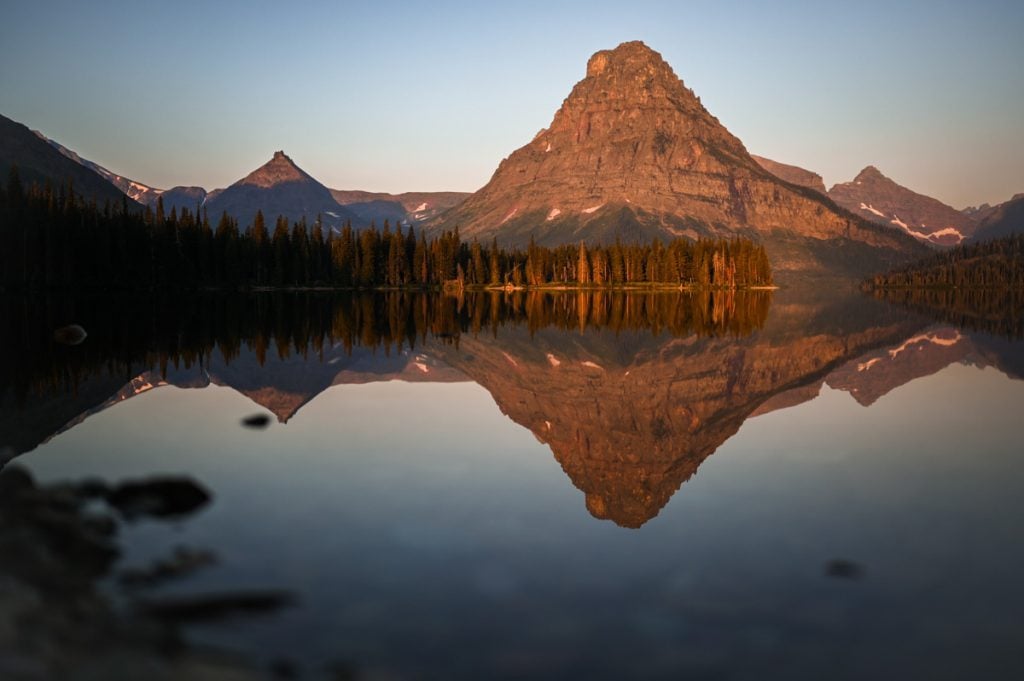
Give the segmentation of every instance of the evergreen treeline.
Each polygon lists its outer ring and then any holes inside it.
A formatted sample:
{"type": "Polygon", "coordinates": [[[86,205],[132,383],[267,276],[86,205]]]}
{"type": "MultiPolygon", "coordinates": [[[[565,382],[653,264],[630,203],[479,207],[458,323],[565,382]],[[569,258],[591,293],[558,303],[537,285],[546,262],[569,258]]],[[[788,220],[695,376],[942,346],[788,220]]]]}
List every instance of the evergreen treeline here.
{"type": "Polygon", "coordinates": [[[549,285],[598,286],[655,283],[711,288],[737,288],[771,284],[772,276],[765,248],[743,239],[662,242],[588,247],[584,244],[546,248],[532,244],[525,250],[500,250],[495,241],[488,245],[461,242],[457,229],[433,238],[384,223],[383,228],[326,230],[318,219],[311,227],[304,220],[293,224],[279,216],[271,226],[260,212],[244,233],[230,215],[215,216],[215,227],[202,209],[165,212],[161,202],[144,212],[130,212],[126,204],[98,206],[78,199],[70,188],[24,187],[13,168],[5,187],[0,189],[0,286],[9,291],[70,288],[177,289],[319,286],[349,288],[472,286],[530,286],[549,285]]]}
{"type": "Polygon", "coordinates": [[[280,291],[250,294],[140,295],[132,297],[0,297],[0,313],[5,323],[0,326],[0,409],[24,402],[27,398],[76,391],[89,378],[111,376],[126,382],[145,371],[156,368],[165,378],[169,367],[209,366],[213,355],[228,363],[244,353],[253,353],[261,367],[269,357],[285,358],[297,355],[321,362],[325,349],[341,346],[348,352],[357,347],[381,349],[385,354],[434,342],[458,343],[461,334],[497,334],[503,329],[526,326],[531,332],[546,328],[624,332],[669,333],[676,336],[744,336],[764,326],[772,298],[771,291],[597,291],[569,293],[497,290],[453,296],[411,291],[394,291],[383,294],[280,291]],[[54,341],[54,330],[73,322],[82,325],[89,335],[81,345],[66,347],[54,341]]]}
{"type": "Polygon", "coordinates": [[[922,287],[875,288],[871,293],[876,299],[902,306],[942,322],[950,323],[962,328],[1017,340],[1024,339],[1024,289],[1017,287],[922,287]]]}
{"type": "Polygon", "coordinates": [[[877,275],[865,282],[865,288],[873,289],[920,288],[976,288],[1019,289],[1024,288],[1024,235],[1014,235],[994,240],[958,246],[952,249],[900,269],[877,275]]]}

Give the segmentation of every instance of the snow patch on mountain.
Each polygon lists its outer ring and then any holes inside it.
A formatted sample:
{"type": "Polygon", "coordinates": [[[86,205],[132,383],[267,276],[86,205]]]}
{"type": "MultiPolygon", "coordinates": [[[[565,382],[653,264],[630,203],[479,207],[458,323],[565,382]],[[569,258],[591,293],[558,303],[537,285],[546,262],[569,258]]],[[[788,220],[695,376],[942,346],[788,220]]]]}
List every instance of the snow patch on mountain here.
{"type": "Polygon", "coordinates": [[[898,347],[888,351],[890,359],[894,359],[900,354],[908,349],[912,346],[917,345],[919,350],[923,348],[923,344],[929,343],[940,346],[949,347],[956,345],[963,337],[959,331],[954,331],[954,337],[950,338],[945,338],[932,333],[927,333],[919,334],[905,341],[898,347]]]}
{"type": "Polygon", "coordinates": [[[886,217],[885,214],[880,211],[869,204],[866,204],[862,202],[859,207],[863,210],[869,211],[879,217],[886,217]]]}

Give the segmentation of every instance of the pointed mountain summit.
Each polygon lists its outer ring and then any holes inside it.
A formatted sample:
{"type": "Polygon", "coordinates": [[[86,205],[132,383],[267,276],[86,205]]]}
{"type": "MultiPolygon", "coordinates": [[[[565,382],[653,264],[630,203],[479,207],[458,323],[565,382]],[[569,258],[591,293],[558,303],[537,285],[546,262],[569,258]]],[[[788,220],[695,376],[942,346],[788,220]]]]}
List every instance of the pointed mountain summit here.
{"type": "Polygon", "coordinates": [[[947,246],[956,245],[973,234],[977,226],[977,219],[931,197],[917,193],[900,185],[886,176],[876,166],[868,165],[851,182],[838,184],[829,189],[828,196],[839,205],[867,219],[905,232],[924,242],[947,246]]]}
{"type": "Polygon", "coordinates": [[[270,227],[278,215],[284,215],[292,222],[305,218],[311,227],[319,214],[327,227],[337,227],[350,219],[355,220],[355,216],[334,199],[329,189],[300,168],[282,151],[277,151],[269,161],[219,193],[209,195],[205,204],[211,221],[215,221],[225,211],[238,220],[240,228],[244,230],[250,226],[257,211],[261,209],[270,227]]]}
{"type": "Polygon", "coordinates": [[[705,109],[696,95],[685,86],[659,54],[640,42],[629,42],[591,56],[585,78],[575,86],[547,129],[541,130],[532,141],[503,160],[486,186],[429,225],[435,229],[459,226],[464,237],[497,238],[504,245],[522,245],[531,239],[549,245],[583,240],[608,243],[619,237],[630,242],[659,237],[745,234],[766,243],[776,269],[857,270],[876,269],[923,253],[916,243],[891,230],[884,230],[844,212],[816,192],[783,182],[757,164],[739,140],[705,109]],[[837,239],[856,242],[859,247],[835,249],[837,239]]]}
{"type": "Polygon", "coordinates": [[[235,184],[242,185],[252,185],[263,188],[269,188],[282,183],[301,182],[310,182],[320,184],[304,171],[298,167],[290,157],[285,154],[283,150],[275,151],[270,161],[258,168],[235,184]]]}

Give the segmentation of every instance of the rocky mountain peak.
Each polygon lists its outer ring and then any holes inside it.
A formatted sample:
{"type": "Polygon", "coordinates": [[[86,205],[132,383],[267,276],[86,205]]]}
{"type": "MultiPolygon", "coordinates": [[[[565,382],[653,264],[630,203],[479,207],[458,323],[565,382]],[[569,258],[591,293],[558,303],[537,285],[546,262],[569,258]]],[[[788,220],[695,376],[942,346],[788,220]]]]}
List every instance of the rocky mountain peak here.
{"type": "Polygon", "coordinates": [[[667,74],[675,78],[675,74],[659,53],[649,47],[641,41],[629,41],[621,44],[615,48],[596,52],[588,61],[587,68],[587,77],[597,77],[607,73],[629,71],[634,73],[667,74]]]}
{"type": "Polygon", "coordinates": [[[280,183],[302,181],[315,181],[312,177],[299,168],[282,150],[275,151],[270,161],[258,168],[237,183],[262,187],[270,187],[280,183]]]}
{"type": "Polygon", "coordinates": [[[855,177],[854,182],[889,180],[889,178],[884,175],[873,165],[868,165],[855,177]]]}
{"type": "MultiPolygon", "coordinates": [[[[641,42],[628,42],[593,55],[587,62],[586,76],[573,87],[547,128],[502,161],[485,187],[426,226],[438,231],[459,225],[462,236],[484,240],[494,236],[504,245],[524,245],[532,239],[545,246],[576,242],[605,243],[683,236],[690,238],[760,234],[767,238],[853,239],[894,252],[917,249],[899,236],[885,233],[835,211],[835,207],[818,193],[780,181],[752,158],[741,141],[729,132],[702,104],[659,54],[641,42]]],[[[808,259],[800,257],[775,266],[804,267],[808,259]]]]}
{"type": "Polygon", "coordinates": [[[952,247],[974,233],[977,225],[975,216],[970,212],[959,211],[931,197],[914,192],[881,173],[875,166],[868,165],[851,182],[836,184],[828,191],[828,196],[839,205],[854,213],[874,222],[906,233],[923,242],[952,247]]]}
{"type": "MultiPolygon", "coordinates": [[[[699,99],[687,88],[660,54],[639,41],[621,43],[617,48],[597,52],[588,60],[586,77],[576,85],[555,117],[551,129],[557,129],[560,124],[576,124],[580,115],[604,112],[603,119],[604,125],[595,130],[591,127],[588,132],[595,136],[614,131],[619,124],[631,118],[637,120],[639,112],[660,111],[665,118],[695,115],[713,119],[700,104],[699,99]]],[[[672,120],[664,120],[667,127],[672,125],[672,120]]],[[[634,132],[640,126],[633,125],[634,132]]]]}

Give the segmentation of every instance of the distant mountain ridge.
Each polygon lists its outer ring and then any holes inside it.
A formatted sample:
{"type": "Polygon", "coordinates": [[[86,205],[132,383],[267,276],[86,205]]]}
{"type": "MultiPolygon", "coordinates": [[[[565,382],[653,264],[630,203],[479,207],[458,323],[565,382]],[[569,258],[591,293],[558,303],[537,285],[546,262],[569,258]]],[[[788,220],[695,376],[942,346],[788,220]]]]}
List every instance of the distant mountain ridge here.
{"type": "MultiPolygon", "coordinates": [[[[227,208],[243,229],[248,226],[257,209],[261,209],[269,220],[276,218],[278,209],[293,222],[305,217],[310,225],[320,213],[325,225],[336,227],[350,219],[356,228],[375,223],[380,227],[386,219],[393,224],[419,224],[456,205],[469,196],[469,192],[407,192],[399,194],[353,190],[329,189],[300,168],[282,151],[277,152],[269,162],[253,171],[230,187],[207,191],[201,186],[176,186],[169,189],[160,189],[118,174],[88,159],[38,131],[30,132],[68,159],[101,177],[139,204],[155,208],[158,199],[162,199],[165,212],[206,208],[212,220],[227,208]],[[280,186],[296,182],[285,190],[280,186]],[[231,188],[226,198],[220,198],[231,188]]],[[[63,165],[67,172],[84,178],[75,167],[63,165]]],[[[8,138],[13,128],[3,130],[8,138]]],[[[82,180],[91,187],[94,180],[82,180]]],[[[97,194],[96,188],[91,188],[89,194],[97,194]]],[[[31,163],[22,163],[28,167],[31,174],[31,163]]],[[[13,126],[21,125],[9,120],[13,126]]]]}
{"type": "Polygon", "coordinates": [[[836,184],[828,192],[828,196],[839,205],[865,218],[884,225],[897,228],[922,241],[945,246],[953,246],[970,237],[978,225],[973,217],[933,198],[920,194],[900,185],[884,175],[875,166],[867,166],[851,182],[836,184]]]}
{"type": "Polygon", "coordinates": [[[464,238],[497,239],[504,245],[525,245],[531,238],[543,245],[578,242],[646,241],[656,237],[747,236],[765,243],[776,271],[861,272],[876,269],[884,262],[901,262],[922,255],[919,243],[893,230],[883,229],[841,209],[816,191],[784,182],[761,167],[734,136],[704,108],[697,96],[682,83],[662,57],[641,42],[629,42],[591,56],[584,79],[577,83],[547,128],[502,161],[486,186],[427,225],[436,230],[459,226],[464,238]]]}
{"type": "Polygon", "coordinates": [[[459,204],[472,194],[465,192],[408,192],[397,194],[356,190],[344,190],[332,189],[331,193],[337,202],[355,212],[364,221],[372,218],[379,226],[385,218],[394,223],[398,220],[407,223],[416,224],[430,219],[459,204]]]}
{"type": "Polygon", "coordinates": [[[116,174],[97,163],[81,157],[78,153],[69,149],[58,142],[47,137],[37,130],[33,132],[68,158],[92,170],[106,179],[132,199],[143,205],[153,205],[164,190],[154,188],[116,174]]]}
{"type": "Polygon", "coordinates": [[[973,236],[971,241],[986,241],[1016,234],[1024,234],[1024,192],[1004,203],[992,208],[980,222],[973,236]]]}
{"type": "MultiPolygon", "coordinates": [[[[107,201],[119,206],[127,197],[120,189],[99,173],[64,154],[43,137],[22,124],[0,115],[0,171],[5,182],[10,168],[16,166],[23,184],[51,184],[56,190],[70,181],[75,193],[87,200],[94,200],[100,205],[107,201]]],[[[129,199],[129,207],[141,209],[141,205],[129,199]]]]}

